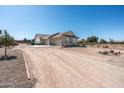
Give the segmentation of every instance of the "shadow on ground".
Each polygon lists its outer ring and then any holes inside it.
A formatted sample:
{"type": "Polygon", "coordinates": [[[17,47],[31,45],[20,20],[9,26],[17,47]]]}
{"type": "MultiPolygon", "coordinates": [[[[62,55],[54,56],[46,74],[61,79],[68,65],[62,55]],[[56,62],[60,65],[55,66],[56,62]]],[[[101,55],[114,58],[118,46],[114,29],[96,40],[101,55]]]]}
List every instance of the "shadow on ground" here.
{"type": "Polygon", "coordinates": [[[1,56],[0,59],[0,61],[11,60],[13,60],[17,59],[17,56],[10,56],[4,57],[6,56],[1,56]]]}

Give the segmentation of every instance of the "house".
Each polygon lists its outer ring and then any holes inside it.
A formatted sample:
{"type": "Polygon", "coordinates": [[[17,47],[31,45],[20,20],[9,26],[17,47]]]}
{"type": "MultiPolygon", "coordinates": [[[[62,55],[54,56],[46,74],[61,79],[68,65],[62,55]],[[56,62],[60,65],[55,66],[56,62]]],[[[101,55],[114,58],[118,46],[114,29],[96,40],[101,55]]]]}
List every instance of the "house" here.
{"type": "Polygon", "coordinates": [[[51,35],[43,34],[36,34],[34,41],[35,39],[35,44],[50,45],[65,46],[72,46],[77,45],[77,43],[78,37],[76,36],[75,35],[72,31],[67,31],[69,32],[60,33],[56,33],[51,35]]]}

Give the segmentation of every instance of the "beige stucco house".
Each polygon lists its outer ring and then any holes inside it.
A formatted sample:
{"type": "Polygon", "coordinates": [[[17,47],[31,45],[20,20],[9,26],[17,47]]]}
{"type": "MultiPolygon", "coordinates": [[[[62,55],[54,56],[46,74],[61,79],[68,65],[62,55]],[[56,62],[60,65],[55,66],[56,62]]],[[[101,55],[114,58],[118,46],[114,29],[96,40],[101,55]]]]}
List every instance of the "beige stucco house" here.
{"type": "Polygon", "coordinates": [[[72,31],[67,31],[69,32],[60,33],[56,33],[52,35],[42,34],[36,34],[35,39],[35,44],[50,45],[65,46],[70,46],[77,45],[77,43],[78,37],[76,36],[75,35],[72,31]]]}

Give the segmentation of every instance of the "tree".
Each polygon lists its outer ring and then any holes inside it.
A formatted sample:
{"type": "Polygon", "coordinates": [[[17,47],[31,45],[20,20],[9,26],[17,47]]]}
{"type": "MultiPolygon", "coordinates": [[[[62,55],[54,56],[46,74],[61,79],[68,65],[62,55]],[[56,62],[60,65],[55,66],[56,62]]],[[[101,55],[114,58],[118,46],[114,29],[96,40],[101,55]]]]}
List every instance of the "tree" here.
{"type": "Polygon", "coordinates": [[[28,39],[27,42],[29,44],[31,44],[32,40],[28,39]]]}
{"type": "Polygon", "coordinates": [[[114,40],[110,38],[109,41],[109,43],[113,44],[114,42],[114,40]]]}
{"type": "Polygon", "coordinates": [[[32,40],[25,38],[24,37],[24,41],[23,39],[24,43],[31,44],[32,40]]]}
{"type": "Polygon", "coordinates": [[[15,42],[13,37],[10,36],[7,32],[7,30],[2,30],[4,31],[0,30],[0,36],[1,34],[0,42],[5,48],[5,58],[9,57],[7,55],[7,47],[11,45],[14,45],[15,42]]]}
{"type": "Polygon", "coordinates": [[[104,49],[105,45],[103,45],[108,43],[106,40],[102,39],[100,39],[99,44],[103,46],[104,49]]]}
{"type": "Polygon", "coordinates": [[[28,42],[27,38],[24,38],[24,42],[27,43],[28,42]]]}
{"type": "Polygon", "coordinates": [[[2,32],[2,30],[0,30],[0,35],[2,32]]]}
{"type": "Polygon", "coordinates": [[[0,48],[2,44],[2,34],[1,36],[2,31],[0,29],[0,48]]]}
{"type": "Polygon", "coordinates": [[[102,39],[100,39],[99,43],[104,44],[108,43],[107,42],[106,40],[102,39]]]}
{"type": "Polygon", "coordinates": [[[31,41],[31,45],[35,45],[35,40],[33,38],[31,41]]]}
{"type": "Polygon", "coordinates": [[[112,46],[113,44],[113,48],[117,48],[117,46],[116,42],[112,39],[110,37],[109,42],[112,46]]]}
{"type": "Polygon", "coordinates": [[[97,43],[98,43],[99,38],[96,36],[90,36],[92,37],[88,37],[86,41],[89,43],[89,42],[93,42],[94,44],[94,42],[97,43]]]}

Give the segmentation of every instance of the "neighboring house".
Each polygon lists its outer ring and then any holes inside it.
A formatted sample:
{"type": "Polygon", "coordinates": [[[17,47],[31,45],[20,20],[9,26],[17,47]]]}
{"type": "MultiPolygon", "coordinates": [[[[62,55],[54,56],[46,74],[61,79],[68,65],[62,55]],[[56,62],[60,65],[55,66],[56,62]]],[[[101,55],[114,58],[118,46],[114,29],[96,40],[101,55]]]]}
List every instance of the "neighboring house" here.
{"type": "Polygon", "coordinates": [[[69,32],[60,33],[56,33],[52,35],[40,34],[36,34],[35,39],[35,44],[50,45],[65,46],[70,46],[77,45],[77,43],[78,37],[74,35],[75,34],[71,31],[67,31],[69,32]]]}

